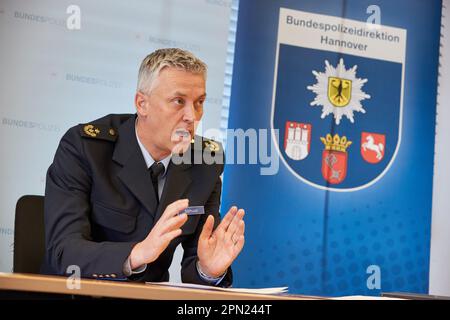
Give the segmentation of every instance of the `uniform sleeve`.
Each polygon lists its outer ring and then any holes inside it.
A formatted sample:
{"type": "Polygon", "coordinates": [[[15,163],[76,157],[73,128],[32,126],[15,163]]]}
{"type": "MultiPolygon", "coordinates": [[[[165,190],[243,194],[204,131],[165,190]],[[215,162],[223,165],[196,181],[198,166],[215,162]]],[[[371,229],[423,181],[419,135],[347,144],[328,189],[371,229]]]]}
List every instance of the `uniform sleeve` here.
{"type": "MultiPolygon", "coordinates": [[[[207,285],[212,284],[204,280],[199,273],[196,266],[198,260],[197,251],[197,246],[199,237],[208,214],[205,214],[200,221],[195,232],[188,240],[183,242],[182,244],[184,251],[182,262],[181,274],[182,282],[207,285]]],[[[214,189],[205,205],[205,212],[214,216],[215,225],[214,228],[216,228],[220,222],[220,211],[219,213],[221,194],[222,183],[220,175],[223,171],[224,164],[220,164],[218,172],[217,179],[214,189]]],[[[227,271],[225,277],[216,285],[222,287],[230,287],[232,283],[232,272],[231,267],[227,271]]]]}
{"type": "Polygon", "coordinates": [[[91,210],[90,203],[90,194],[92,181],[89,166],[83,155],[82,139],[75,127],[69,130],[62,139],[59,145],[53,162],[49,168],[47,173],[45,195],[45,225],[46,247],[48,262],[56,273],[64,276],[69,266],[79,266],[82,277],[95,278],[126,278],[123,272],[123,265],[136,242],[93,242],[91,235],[90,214],[91,210]]]}

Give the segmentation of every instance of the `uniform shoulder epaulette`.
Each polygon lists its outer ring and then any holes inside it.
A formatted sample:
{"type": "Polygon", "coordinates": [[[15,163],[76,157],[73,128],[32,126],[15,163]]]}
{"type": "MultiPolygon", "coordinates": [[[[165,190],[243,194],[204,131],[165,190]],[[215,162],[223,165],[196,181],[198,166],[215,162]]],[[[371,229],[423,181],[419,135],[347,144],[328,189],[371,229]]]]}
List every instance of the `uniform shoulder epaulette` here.
{"type": "Polygon", "coordinates": [[[201,152],[205,151],[212,152],[219,152],[223,151],[221,144],[213,140],[200,136],[196,135],[193,140],[192,138],[191,144],[191,148],[197,152],[201,152]]]}
{"type": "Polygon", "coordinates": [[[222,150],[221,145],[217,142],[213,140],[208,139],[204,139],[203,142],[203,149],[206,149],[212,152],[219,152],[222,150]]]}
{"type": "Polygon", "coordinates": [[[115,142],[118,136],[117,130],[111,126],[102,124],[89,123],[87,124],[81,124],[79,127],[81,136],[84,137],[94,139],[98,139],[110,141],[115,142]]]}

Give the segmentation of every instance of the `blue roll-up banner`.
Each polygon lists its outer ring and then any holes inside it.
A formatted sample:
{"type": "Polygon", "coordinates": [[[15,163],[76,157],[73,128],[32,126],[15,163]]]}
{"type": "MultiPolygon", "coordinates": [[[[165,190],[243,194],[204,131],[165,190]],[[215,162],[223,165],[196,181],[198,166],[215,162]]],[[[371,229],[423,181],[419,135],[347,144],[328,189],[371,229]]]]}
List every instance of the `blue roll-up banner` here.
{"type": "Polygon", "coordinates": [[[236,287],[288,286],[291,293],[332,296],[361,294],[378,295],[382,292],[428,292],[437,79],[441,10],[442,1],[416,0],[329,0],[325,1],[307,0],[240,0],[232,89],[227,150],[227,164],[224,176],[222,209],[235,204],[246,209],[246,245],[234,265],[236,287]],[[244,133],[245,148],[238,143],[244,133]]]}

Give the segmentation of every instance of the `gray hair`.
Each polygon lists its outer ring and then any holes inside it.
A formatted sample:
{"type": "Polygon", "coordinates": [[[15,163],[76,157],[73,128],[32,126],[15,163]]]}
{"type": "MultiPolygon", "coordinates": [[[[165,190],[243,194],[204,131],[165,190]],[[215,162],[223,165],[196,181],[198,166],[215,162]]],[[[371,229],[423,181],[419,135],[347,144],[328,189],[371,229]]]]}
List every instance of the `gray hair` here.
{"type": "Polygon", "coordinates": [[[149,93],[151,90],[153,82],[159,74],[161,70],[167,67],[172,67],[196,74],[202,74],[206,79],[207,67],[205,63],[188,51],[177,48],[168,48],[164,49],[159,49],[146,56],[144,60],[143,60],[139,69],[137,90],[144,93],[149,93]]]}

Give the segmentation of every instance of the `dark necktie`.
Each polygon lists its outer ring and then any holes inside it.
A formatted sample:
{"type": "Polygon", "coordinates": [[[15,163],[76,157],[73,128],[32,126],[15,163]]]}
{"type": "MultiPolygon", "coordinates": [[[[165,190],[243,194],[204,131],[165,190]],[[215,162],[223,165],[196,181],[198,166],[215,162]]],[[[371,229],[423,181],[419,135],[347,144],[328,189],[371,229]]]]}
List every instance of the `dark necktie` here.
{"type": "Polygon", "coordinates": [[[158,178],[164,174],[165,169],[163,164],[159,162],[154,162],[150,168],[149,169],[152,182],[155,193],[157,204],[159,204],[158,184],[158,178]]]}

